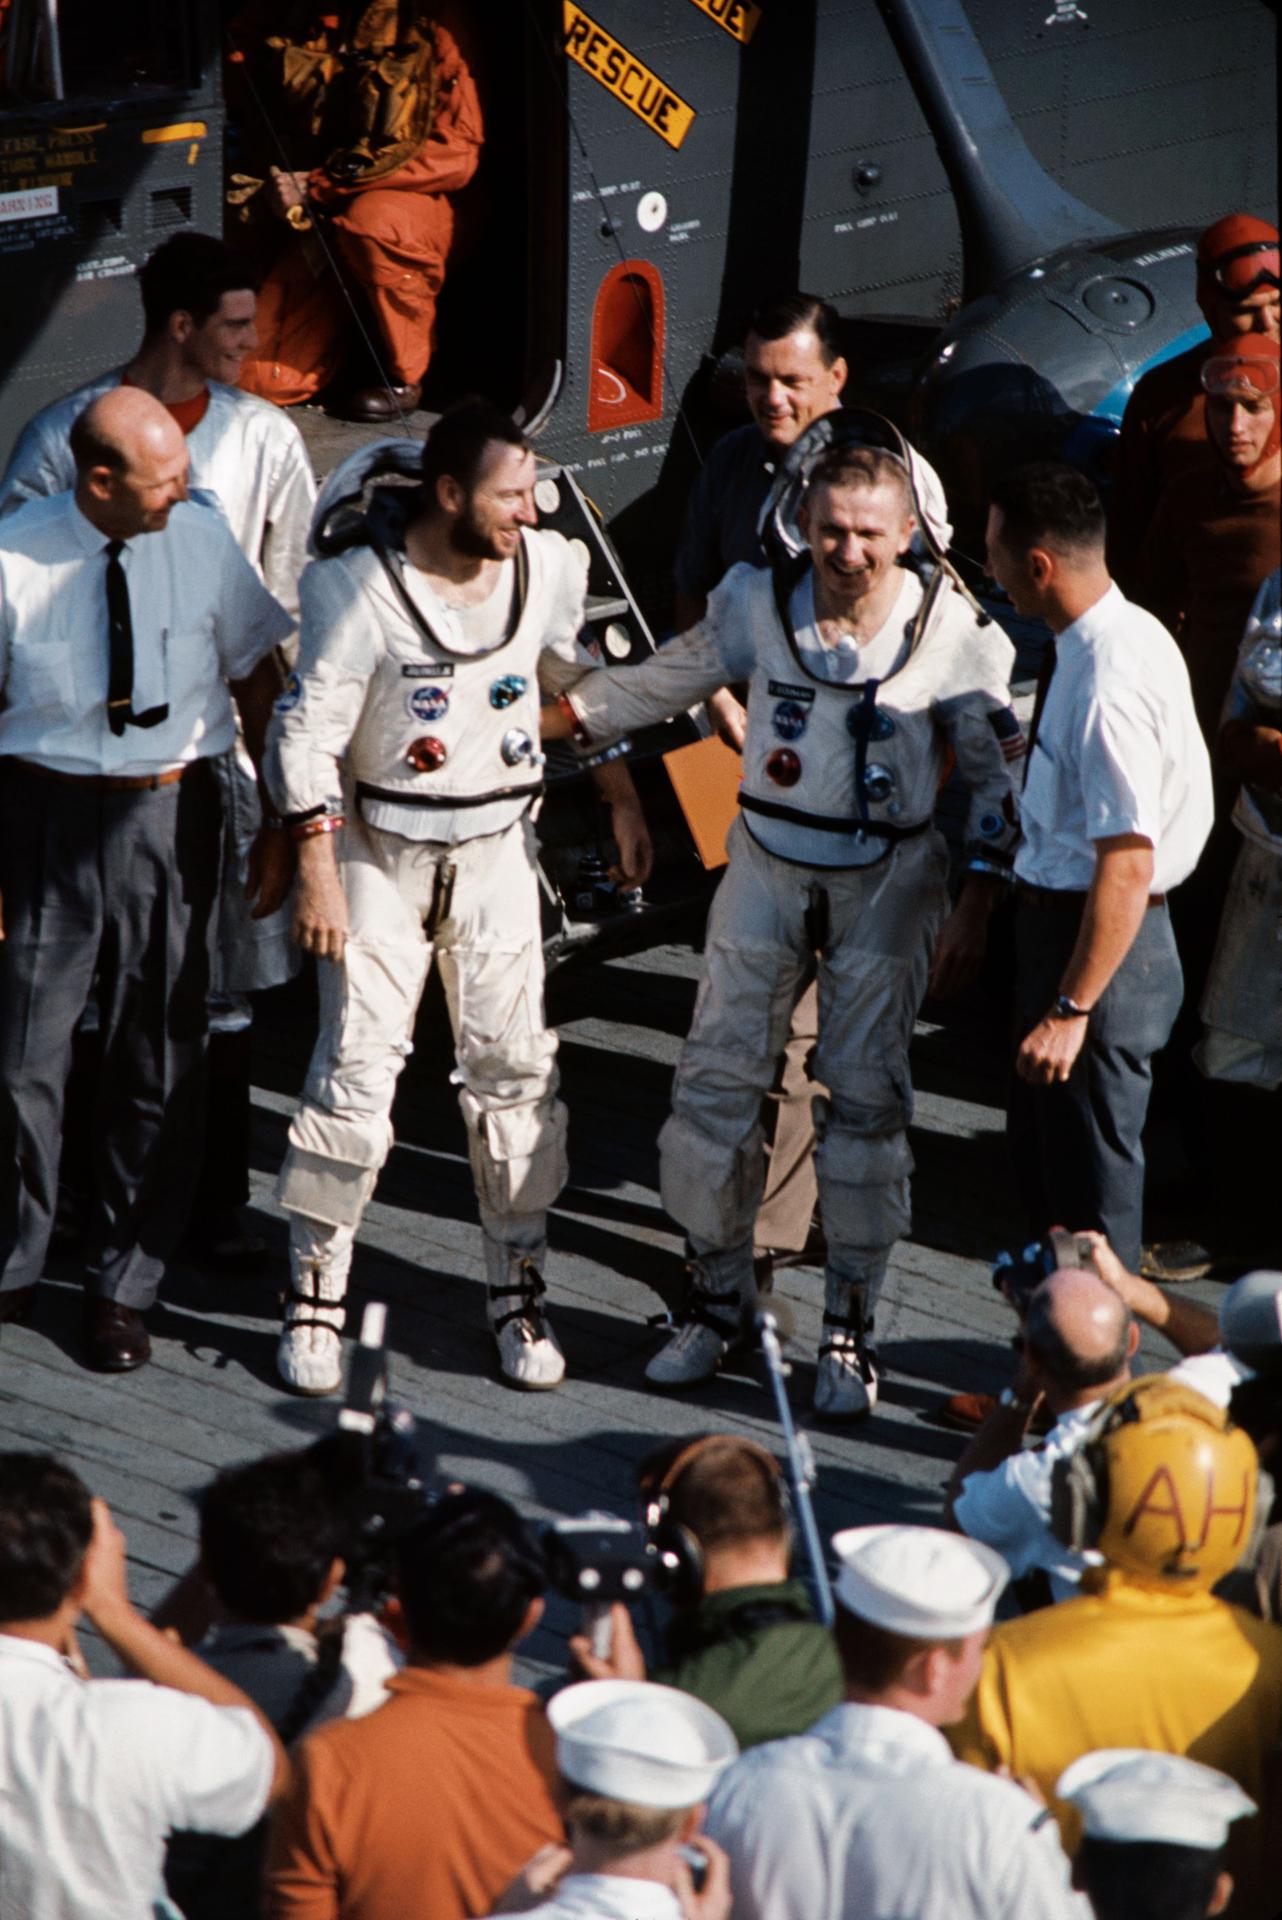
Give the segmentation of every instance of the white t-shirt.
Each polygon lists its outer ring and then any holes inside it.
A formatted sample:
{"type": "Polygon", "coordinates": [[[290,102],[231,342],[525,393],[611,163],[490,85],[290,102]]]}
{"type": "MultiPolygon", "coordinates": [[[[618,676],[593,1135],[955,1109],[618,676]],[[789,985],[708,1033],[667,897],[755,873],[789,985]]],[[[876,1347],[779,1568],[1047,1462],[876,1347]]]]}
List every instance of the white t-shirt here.
{"type": "Polygon", "coordinates": [[[265,1811],[276,1764],[271,1744],[254,1714],[137,1680],[80,1680],[52,1648],[0,1632],[0,1920],[152,1920],[154,1903],[162,1897],[164,1844],[171,1829],[191,1829],[233,1837],[249,1830],[265,1811]]]}
{"type": "Polygon", "coordinates": [[[1153,892],[1168,892],[1192,873],[1211,829],[1213,806],[1209,757],[1196,719],[1186,665],[1167,629],[1113,587],[1057,639],[1057,663],[1045,703],[1020,807],[1023,840],[1014,860],[1017,880],[1053,890],[1085,891],[1095,875],[1095,841],[1127,834],[1143,835],[1154,847],[1153,892]]]}
{"type": "Polygon", "coordinates": [[[535,1909],[537,1920],[682,1920],[683,1910],[674,1892],[656,1881],[631,1878],[623,1874],[568,1874],[553,1894],[535,1909]]]}
{"type": "Polygon", "coordinates": [[[79,510],[71,493],[31,502],[0,523],[0,751],[73,775],[149,775],[228,751],[236,738],[228,681],[244,679],[293,625],[244,557],[221,515],[206,506],[178,503],[162,531],[139,534],[119,554],[129,594],[133,642],[133,707],[136,712],[167,705],[169,717],[146,729],[129,724],[116,736],[107,722],[109,647],[106,595],[107,539],[79,510]]]}
{"type": "Polygon", "coordinates": [[[1076,1451],[1100,1403],[1096,1401],[1061,1415],[1040,1446],[1016,1453],[991,1470],[968,1474],[953,1508],[957,1524],[967,1535],[994,1548],[1009,1562],[1013,1580],[1040,1568],[1048,1574],[1053,1599],[1057,1601],[1074,1596],[1084,1569],[1104,1563],[1099,1552],[1072,1550],[1056,1539],[1050,1527],[1052,1477],[1056,1462],[1076,1451]]]}

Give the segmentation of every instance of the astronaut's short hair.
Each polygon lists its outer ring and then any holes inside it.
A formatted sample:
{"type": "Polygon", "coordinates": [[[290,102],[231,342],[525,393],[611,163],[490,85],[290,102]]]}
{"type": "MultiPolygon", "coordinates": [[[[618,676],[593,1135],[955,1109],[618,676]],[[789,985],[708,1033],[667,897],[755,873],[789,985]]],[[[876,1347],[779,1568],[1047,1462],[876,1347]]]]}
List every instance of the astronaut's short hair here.
{"type": "Polygon", "coordinates": [[[479,397],[467,397],[448,408],[430,430],[423,446],[421,473],[426,491],[432,495],[437,479],[448,476],[470,493],[474,487],[488,448],[497,442],[524,450],[529,446],[526,437],[511,416],[489,401],[479,397]]]}
{"type": "Polygon", "coordinates": [[[884,449],[865,446],[832,447],[813,468],[809,479],[808,494],[813,496],[818,487],[870,489],[885,485],[891,486],[900,495],[905,515],[915,518],[910,477],[902,461],[894,454],[884,449]]]}

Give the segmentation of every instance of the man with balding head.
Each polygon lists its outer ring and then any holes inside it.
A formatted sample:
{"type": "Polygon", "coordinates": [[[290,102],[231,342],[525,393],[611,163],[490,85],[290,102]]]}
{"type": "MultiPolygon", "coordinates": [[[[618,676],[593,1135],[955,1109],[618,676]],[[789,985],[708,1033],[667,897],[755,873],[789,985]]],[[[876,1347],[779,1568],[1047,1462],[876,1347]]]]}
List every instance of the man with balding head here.
{"type": "Polygon", "coordinates": [[[279,677],[273,650],[292,624],[246,562],[220,515],[186,503],[187,451],[183,433],[161,402],[137,388],[117,387],[94,401],[72,427],[75,491],[28,503],[0,526],[0,1322],[27,1317],[44,1264],[54,1219],[64,1091],[74,1030],[96,981],[105,1063],[96,1118],[94,1183],[85,1254],[87,1362],[99,1370],[128,1371],[149,1357],[141,1312],[154,1301],[168,1254],[186,1219],[199,1155],[210,931],[219,871],[220,802],[209,762],[233,744],[233,698],[256,760],[279,677]]]}
{"type": "Polygon", "coordinates": [[[1099,1555],[1066,1547],[1053,1536],[1049,1523],[1052,1473],[1055,1461],[1076,1450],[1100,1403],[1131,1379],[1131,1362],[1138,1344],[1138,1328],[1122,1297],[1094,1271],[1066,1267],[1051,1274],[1032,1294],[1022,1329],[1022,1356],[1015,1378],[959,1460],[948,1490],[947,1511],[957,1529],[999,1551],[1007,1561],[1028,1605],[1071,1597],[1086,1566],[1099,1562],[1099,1555]],[[1043,1445],[1030,1451],[1023,1446],[1033,1423],[1043,1412],[1054,1419],[1043,1445]]]}

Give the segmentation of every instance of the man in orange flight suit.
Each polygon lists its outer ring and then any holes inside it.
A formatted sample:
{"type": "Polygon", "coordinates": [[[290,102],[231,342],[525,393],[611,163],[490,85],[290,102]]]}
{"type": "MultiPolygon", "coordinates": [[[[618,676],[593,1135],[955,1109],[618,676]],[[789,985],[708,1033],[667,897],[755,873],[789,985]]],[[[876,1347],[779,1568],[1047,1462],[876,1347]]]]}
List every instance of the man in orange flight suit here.
{"type": "Polygon", "coordinates": [[[263,200],[297,232],[263,280],[257,312],[259,350],[245,361],[241,383],[246,390],[286,406],[308,399],[339,376],[352,341],[354,319],[317,241],[305,232],[310,216],[323,216],[328,240],[348,283],[368,312],[387,382],[351,392],[342,411],[355,419],[391,420],[416,408],[432,349],[435,312],[453,232],[453,212],[448,196],[464,188],[475,173],[483,137],[481,109],[472,76],[453,37],[417,0],[374,0],[325,14],[304,3],[280,18],[280,7],[254,3],[241,14],[231,32],[233,79],[241,79],[243,124],[253,147],[265,136],[281,141],[290,157],[311,163],[297,172],[272,169],[263,200]]]}
{"type": "Polygon", "coordinates": [[[1277,228],[1249,214],[1234,213],[1216,222],[1200,236],[1197,251],[1197,300],[1211,333],[1185,352],[1150,369],[1138,382],[1126,406],[1117,448],[1109,513],[1109,569],[1127,594],[1134,597],[1142,550],[1161,493],[1174,478],[1198,469],[1212,488],[1219,483],[1220,463],[1206,436],[1201,374],[1204,363],[1238,336],[1256,333],[1277,337],[1279,326],[1279,238],[1277,228]]]}

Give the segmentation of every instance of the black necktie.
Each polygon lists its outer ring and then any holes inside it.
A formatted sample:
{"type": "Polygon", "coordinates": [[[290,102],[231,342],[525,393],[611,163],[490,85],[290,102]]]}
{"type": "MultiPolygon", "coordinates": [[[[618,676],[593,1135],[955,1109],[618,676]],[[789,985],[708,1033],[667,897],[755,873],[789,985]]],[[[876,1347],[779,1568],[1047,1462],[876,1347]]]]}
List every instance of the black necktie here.
{"type": "Polygon", "coordinates": [[[1028,735],[1022,786],[1026,786],[1033,755],[1050,686],[1057,665],[1057,654],[1056,641],[1052,638],[1046,642],[1039,664],[1035,687],[1035,702],[1028,735]]]}
{"type": "Polygon", "coordinates": [[[109,653],[107,707],[108,723],[113,734],[119,737],[127,724],[149,729],[168,718],[168,705],[156,706],[138,715],[133,712],[134,649],[131,611],[127,581],[120,559],[124,543],[117,540],[107,543],[106,591],[109,634],[109,653]]]}
{"type": "Polygon", "coordinates": [[[120,558],[124,542],[116,540],[107,543],[106,589],[109,635],[109,659],[107,705],[108,722],[113,735],[121,735],[131,715],[133,683],[133,633],[128,588],[120,558]]]}

